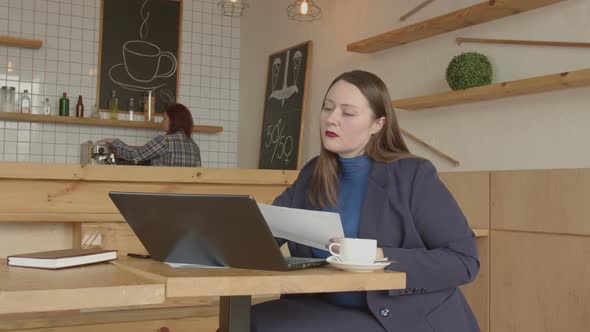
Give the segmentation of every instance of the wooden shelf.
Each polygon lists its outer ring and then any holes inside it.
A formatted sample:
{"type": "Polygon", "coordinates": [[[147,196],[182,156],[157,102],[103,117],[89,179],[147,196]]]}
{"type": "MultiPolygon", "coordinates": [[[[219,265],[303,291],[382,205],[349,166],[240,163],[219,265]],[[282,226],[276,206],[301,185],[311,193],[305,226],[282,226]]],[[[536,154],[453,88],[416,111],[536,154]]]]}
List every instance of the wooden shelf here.
{"type": "Polygon", "coordinates": [[[436,107],[453,105],[516,96],[538,93],[556,90],[586,86],[590,85],[590,69],[584,69],[575,71],[536,77],[526,79],[511,81],[495,84],[462,90],[452,91],[430,95],[396,100],[393,101],[393,107],[406,110],[418,110],[436,107]]]}
{"type": "Polygon", "coordinates": [[[37,40],[21,38],[12,37],[3,35],[0,35],[0,45],[9,46],[13,46],[26,48],[37,49],[41,48],[43,44],[43,40],[37,40]]]}
{"type": "MultiPolygon", "coordinates": [[[[0,112],[0,120],[15,121],[25,121],[45,123],[56,123],[71,124],[95,126],[102,126],[121,127],[136,128],[161,129],[163,124],[159,123],[138,121],[113,120],[82,118],[59,116],[14,113],[0,112]]],[[[216,126],[197,125],[193,127],[193,132],[210,133],[218,133],[223,131],[223,127],[216,126]]]]}
{"type": "Polygon", "coordinates": [[[573,42],[551,41],[527,40],[500,39],[479,38],[457,37],[456,41],[459,46],[463,43],[475,43],[498,44],[520,45],[539,46],[564,47],[590,47],[590,43],[584,42],[573,42]]]}
{"type": "Polygon", "coordinates": [[[560,2],[565,0],[529,0],[525,1],[519,0],[490,0],[482,3],[465,8],[440,16],[366,39],[352,43],[347,45],[347,50],[352,52],[363,53],[371,53],[415,41],[486,22],[560,2]]]}

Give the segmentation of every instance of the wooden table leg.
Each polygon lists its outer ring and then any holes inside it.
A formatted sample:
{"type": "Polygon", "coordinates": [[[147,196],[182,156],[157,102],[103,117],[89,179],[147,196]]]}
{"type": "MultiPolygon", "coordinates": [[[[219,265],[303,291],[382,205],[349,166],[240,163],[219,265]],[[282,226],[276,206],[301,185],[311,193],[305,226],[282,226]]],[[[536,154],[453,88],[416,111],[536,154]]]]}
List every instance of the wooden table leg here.
{"type": "Polygon", "coordinates": [[[252,296],[222,296],[220,299],[219,324],[219,332],[250,332],[251,297],[252,296]]]}

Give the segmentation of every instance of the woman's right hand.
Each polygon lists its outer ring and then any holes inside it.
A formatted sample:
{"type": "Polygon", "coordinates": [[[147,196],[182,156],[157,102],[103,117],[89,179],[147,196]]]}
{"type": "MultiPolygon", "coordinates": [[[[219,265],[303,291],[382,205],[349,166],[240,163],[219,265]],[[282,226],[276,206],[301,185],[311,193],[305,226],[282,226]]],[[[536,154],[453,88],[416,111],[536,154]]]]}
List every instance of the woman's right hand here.
{"type": "MultiPolygon", "coordinates": [[[[326,247],[329,251],[330,249],[330,245],[334,243],[338,243],[344,238],[336,237],[335,238],[331,238],[329,239],[330,243],[326,245],[326,247]]],[[[332,250],[333,252],[338,254],[339,252],[339,246],[334,246],[332,250]]]]}

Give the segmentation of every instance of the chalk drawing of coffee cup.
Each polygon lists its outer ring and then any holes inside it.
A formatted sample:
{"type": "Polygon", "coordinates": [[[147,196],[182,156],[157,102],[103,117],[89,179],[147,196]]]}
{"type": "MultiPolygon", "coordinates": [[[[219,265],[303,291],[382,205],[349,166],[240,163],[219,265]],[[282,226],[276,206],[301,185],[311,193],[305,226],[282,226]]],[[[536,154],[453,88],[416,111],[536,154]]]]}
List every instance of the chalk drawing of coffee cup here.
{"type": "Polygon", "coordinates": [[[150,82],[157,78],[164,78],[172,76],[176,72],[177,66],[177,61],[173,53],[167,51],[163,51],[156,45],[149,42],[138,40],[126,41],[123,47],[123,58],[125,68],[130,77],[139,82],[150,82]],[[165,72],[160,72],[162,59],[167,59],[170,64],[170,68],[165,72]]]}

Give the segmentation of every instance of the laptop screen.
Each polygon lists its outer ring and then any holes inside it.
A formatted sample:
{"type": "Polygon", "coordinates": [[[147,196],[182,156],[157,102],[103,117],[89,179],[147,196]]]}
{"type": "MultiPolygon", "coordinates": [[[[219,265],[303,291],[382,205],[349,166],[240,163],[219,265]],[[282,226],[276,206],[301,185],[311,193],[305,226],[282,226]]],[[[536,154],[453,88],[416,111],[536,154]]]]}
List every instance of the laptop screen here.
{"type": "Polygon", "coordinates": [[[241,268],[272,270],[288,270],[287,264],[253,197],[246,195],[145,193],[118,192],[110,192],[109,196],[153,259],[164,262],[226,266],[241,268]]]}

